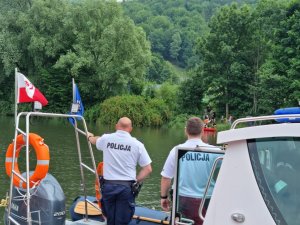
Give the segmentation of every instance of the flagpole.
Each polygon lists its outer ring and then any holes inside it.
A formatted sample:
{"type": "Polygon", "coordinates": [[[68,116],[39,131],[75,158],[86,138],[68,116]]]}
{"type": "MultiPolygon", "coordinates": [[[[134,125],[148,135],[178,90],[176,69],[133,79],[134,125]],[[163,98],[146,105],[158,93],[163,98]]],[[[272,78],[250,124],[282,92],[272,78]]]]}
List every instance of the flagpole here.
{"type": "Polygon", "coordinates": [[[18,105],[17,106],[18,102],[17,104],[18,101],[18,75],[17,77],[18,70],[19,69],[15,68],[15,111],[14,115],[15,119],[15,124],[16,126],[16,122],[18,107],[17,109],[18,105]]]}
{"type": "Polygon", "coordinates": [[[72,89],[73,99],[73,103],[76,103],[76,99],[75,86],[75,82],[73,77],[72,80],[72,89]]]}

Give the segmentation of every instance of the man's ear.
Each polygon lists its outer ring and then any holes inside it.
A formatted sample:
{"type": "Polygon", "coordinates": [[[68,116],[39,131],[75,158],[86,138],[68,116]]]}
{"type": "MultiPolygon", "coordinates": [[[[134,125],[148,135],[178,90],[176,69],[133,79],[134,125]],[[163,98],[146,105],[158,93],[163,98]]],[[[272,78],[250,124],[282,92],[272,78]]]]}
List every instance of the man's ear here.
{"type": "Polygon", "coordinates": [[[131,126],[128,130],[128,131],[130,134],[133,128],[131,126]]]}

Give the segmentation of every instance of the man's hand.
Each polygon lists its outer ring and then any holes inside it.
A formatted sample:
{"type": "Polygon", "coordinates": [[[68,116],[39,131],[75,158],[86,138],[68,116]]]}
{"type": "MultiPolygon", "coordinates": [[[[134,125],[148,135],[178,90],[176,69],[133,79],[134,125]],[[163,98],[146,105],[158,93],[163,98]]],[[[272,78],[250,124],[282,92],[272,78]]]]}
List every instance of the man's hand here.
{"type": "Polygon", "coordinates": [[[88,136],[87,137],[88,140],[91,144],[96,145],[96,142],[99,137],[100,139],[100,136],[94,136],[94,134],[89,132],[87,132],[88,136]]]}
{"type": "Polygon", "coordinates": [[[161,181],[161,194],[160,192],[161,196],[160,195],[161,199],[161,206],[164,211],[169,211],[170,209],[170,200],[168,198],[168,193],[170,189],[171,185],[171,179],[166,177],[162,176],[161,181]]]}
{"type": "Polygon", "coordinates": [[[93,133],[87,132],[87,137],[90,138],[88,137],[93,137],[95,135],[93,133]]]}
{"type": "Polygon", "coordinates": [[[161,199],[161,206],[164,211],[169,211],[170,209],[170,202],[168,198],[164,199],[161,199]]]}

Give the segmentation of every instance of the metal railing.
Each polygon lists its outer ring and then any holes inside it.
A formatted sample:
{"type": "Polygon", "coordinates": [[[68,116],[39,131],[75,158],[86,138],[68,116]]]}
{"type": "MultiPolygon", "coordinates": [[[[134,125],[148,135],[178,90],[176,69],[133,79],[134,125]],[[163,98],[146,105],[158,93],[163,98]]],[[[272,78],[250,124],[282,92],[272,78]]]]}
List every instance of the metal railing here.
{"type": "MultiPolygon", "coordinates": [[[[178,169],[179,167],[179,151],[187,153],[188,152],[199,152],[210,153],[221,154],[222,156],[217,157],[214,162],[205,188],[204,195],[199,208],[199,212],[203,208],[205,200],[207,197],[208,190],[215,171],[217,167],[218,162],[222,160],[223,160],[223,154],[225,153],[225,149],[221,147],[217,146],[198,146],[194,148],[184,147],[178,147],[177,146],[175,159],[176,159],[175,165],[174,188],[173,193],[172,216],[172,225],[175,224],[187,225],[194,224],[194,221],[186,218],[180,218],[180,221],[176,221],[177,207],[178,187],[177,187],[179,180],[179,173],[180,173],[178,169]]],[[[203,214],[199,215],[202,220],[204,220],[204,219],[203,214]]]]}
{"type": "Polygon", "coordinates": [[[198,211],[199,216],[204,222],[205,217],[206,216],[204,216],[202,211],[203,211],[204,206],[207,196],[208,191],[211,184],[212,179],[216,170],[218,162],[223,160],[224,157],[222,156],[215,159],[215,160],[209,176],[209,178],[205,187],[205,189],[202,200],[201,201],[198,211]]]}
{"type": "MultiPolygon", "coordinates": [[[[24,182],[26,182],[26,196],[27,216],[26,220],[28,225],[32,225],[30,202],[31,197],[29,184],[30,179],[29,170],[29,145],[30,117],[34,116],[37,117],[67,118],[73,118],[75,122],[74,125],[78,154],[80,166],[81,182],[83,188],[83,192],[85,199],[85,220],[88,220],[87,208],[88,208],[87,192],[85,183],[84,168],[91,172],[95,174],[97,182],[99,182],[94,155],[91,144],[86,137],[88,145],[89,151],[93,166],[93,169],[83,163],[82,158],[79,137],[79,133],[87,137],[88,137],[88,131],[86,123],[84,119],[81,115],[60,114],[54,113],[30,112],[20,112],[17,117],[15,124],[14,145],[13,150],[12,165],[10,182],[9,199],[9,204],[7,209],[8,215],[8,224],[10,225],[12,221],[14,224],[19,225],[19,223],[13,218],[11,210],[13,195],[13,177],[17,176],[24,182]],[[25,178],[21,175],[15,170],[17,137],[19,133],[25,136],[26,150],[26,176],[25,178]],[[26,116],[26,131],[24,131],[19,128],[20,118],[26,116]],[[76,119],[80,119],[83,125],[84,131],[78,128],[76,119]]],[[[100,184],[98,183],[98,184],[100,188],[100,184]]]]}
{"type": "Polygon", "coordinates": [[[300,114],[287,114],[283,115],[271,115],[267,116],[251,117],[241,118],[234,121],[231,126],[231,129],[235,129],[238,124],[248,122],[266,121],[268,120],[285,119],[283,118],[293,119],[300,118],[300,114]]]}

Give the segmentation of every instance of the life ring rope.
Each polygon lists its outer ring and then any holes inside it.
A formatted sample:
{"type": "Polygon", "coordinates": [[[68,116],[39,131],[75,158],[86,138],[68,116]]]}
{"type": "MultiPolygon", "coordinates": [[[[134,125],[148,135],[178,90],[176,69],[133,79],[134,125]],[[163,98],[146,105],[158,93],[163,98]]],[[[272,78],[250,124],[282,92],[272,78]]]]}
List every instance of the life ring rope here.
{"type": "MultiPolygon", "coordinates": [[[[29,143],[34,149],[36,154],[37,162],[36,167],[29,179],[29,187],[31,188],[37,186],[40,182],[47,174],[49,169],[50,155],[48,146],[44,143],[44,139],[38,135],[33,133],[29,133],[29,143]]],[[[19,176],[13,175],[13,182],[14,186],[26,189],[27,186],[27,182],[25,182],[19,177],[22,176],[18,165],[18,157],[22,147],[26,145],[25,143],[24,136],[21,134],[16,137],[16,148],[14,166],[14,173],[18,174],[19,176]]],[[[6,154],[5,164],[7,176],[11,177],[13,165],[13,163],[14,141],[8,147],[6,154]]]]}

